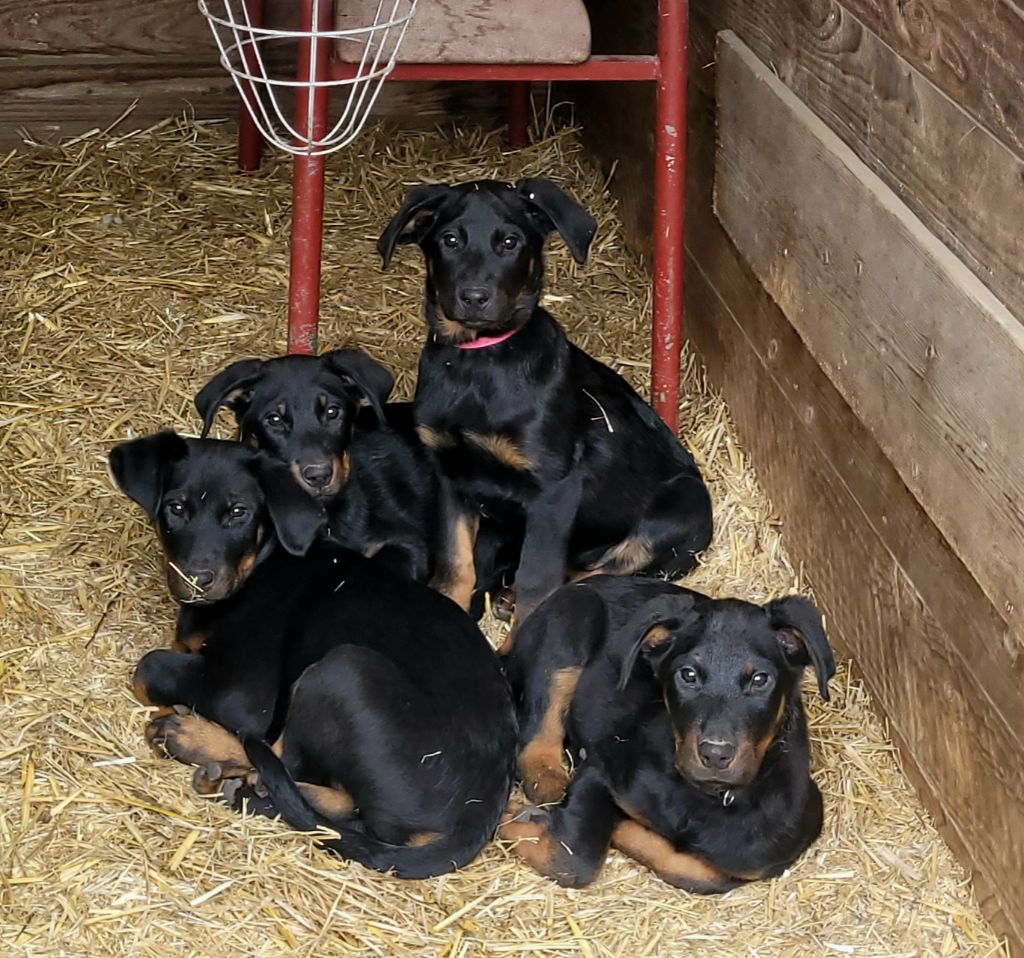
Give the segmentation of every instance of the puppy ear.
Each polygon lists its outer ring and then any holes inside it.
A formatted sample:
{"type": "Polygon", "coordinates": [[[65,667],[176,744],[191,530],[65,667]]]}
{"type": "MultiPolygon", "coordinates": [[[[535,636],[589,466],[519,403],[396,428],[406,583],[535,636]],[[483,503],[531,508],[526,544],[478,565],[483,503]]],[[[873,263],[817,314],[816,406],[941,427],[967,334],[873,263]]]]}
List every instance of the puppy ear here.
{"type": "Polygon", "coordinates": [[[788,660],[798,667],[813,665],[817,677],[819,692],[823,700],[829,701],[828,683],[835,673],[835,663],[834,656],[826,635],[822,616],[813,603],[801,596],[789,596],[769,602],[765,607],[771,626],[788,660]]]}
{"type": "Polygon", "coordinates": [[[666,594],[658,596],[638,609],[625,627],[628,634],[636,639],[623,661],[618,684],[619,691],[625,688],[632,674],[637,657],[641,654],[655,670],[666,653],[671,650],[679,633],[697,622],[698,617],[694,609],[694,596],[681,590],[678,594],[666,594]]]}
{"type": "Polygon", "coordinates": [[[438,207],[448,194],[451,188],[446,184],[418,185],[409,191],[403,204],[387,226],[378,240],[377,249],[382,258],[384,270],[388,268],[395,246],[421,242],[432,224],[438,207]]]}
{"type": "Polygon", "coordinates": [[[586,261],[589,249],[597,228],[597,222],[584,208],[548,179],[524,179],[517,184],[516,191],[542,214],[547,233],[556,229],[569,249],[576,262],[581,264],[586,261]]]}
{"type": "Polygon", "coordinates": [[[258,359],[245,359],[234,362],[212,378],[194,397],[194,404],[203,422],[201,437],[205,438],[209,432],[219,408],[227,405],[239,419],[247,404],[247,392],[262,378],[264,362],[258,359]]]}
{"type": "Polygon", "coordinates": [[[278,540],[288,553],[298,556],[304,556],[317,537],[326,519],[324,510],[315,499],[304,492],[286,465],[261,453],[255,457],[255,469],[278,540]]]}
{"type": "Polygon", "coordinates": [[[143,509],[150,520],[154,519],[158,513],[168,470],[173,463],[186,457],[189,451],[185,440],[172,431],[166,431],[117,445],[109,452],[108,459],[111,475],[119,488],[143,509]]]}
{"type": "Polygon", "coordinates": [[[330,369],[355,386],[373,409],[380,423],[385,424],[384,405],[391,393],[394,383],[394,377],[388,369],[374,360],[361,350],[342,348],[324,354],[321,358],[330,369]]]}

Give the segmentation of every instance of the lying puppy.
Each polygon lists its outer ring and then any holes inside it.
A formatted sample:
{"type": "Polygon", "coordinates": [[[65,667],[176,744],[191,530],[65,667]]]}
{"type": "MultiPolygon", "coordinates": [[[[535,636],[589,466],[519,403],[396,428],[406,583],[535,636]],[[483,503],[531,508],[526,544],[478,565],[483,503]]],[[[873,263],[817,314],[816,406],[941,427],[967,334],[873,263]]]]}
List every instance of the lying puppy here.
{"type": "Polygon", "coordinates": [[[194,398],[207,435],[220,407],[229,407],[237,420],[240,438],[287,464],[302,489],[325,505],[327,537],[341,545],[384,562],[413,579],[424,582],[429,576],[434,543],[436,481],[430,459],[417,439],[388,424],[385,405],[394,383],[390,371],[357,349],[338,349],[318,357],[295,355],[268,360],[244,359],[233,363],[210,380],[194,398]],[[355,428],[363,405],[368,406],[376,422],[355,428]]]}
{"type": "Polygon", "coordinates": [[[435,577],[440,588],[465,607],[474,586],[472,547],[480,513],[513,523],[525,521],[524,543],[516,580],[517,614],[520,620],[570,573],[646,574],[677,578],[691,570],[712,536],[711,502],[696,464],[685,448],[620,376],[570,343],[560,325],[539,304],[543,278],[543,246],[547,234],[557,229],[577,261],[584,262],[597,224],[584,210],[549,181],[533,179],[514,185],[490,181],[415,187],[379,239],[378,247],[386,268],[397,244],[418,243],[426,260],[426,319],[429,332],[420,360],[414,411],[422,440],[432,449],[444,480],[442,538],[435,577]]]}
{"type": "Polygon", "coordinates": [[[143,508],[158,530],[174,594],[182,603],[177,632],[180,645],[196,654],[160,650],[147,653],[135,671],[134,691],[143,704],[165,708],[147,727],[147,739],[177,760],[199,766],[194,780],[199,791],[233,793],[233,800],[306,830],[325,825],[342,836],[322,844],[369,867],[411,878],[444,873],[469,862],[492,836],[509,792],[514,770],[515,717],[510,695],[496,658],[479,630],[448,600],[368,559],[328,544],[316,545],[308,558],[296,558],[315,538],[321,519],[317,503],[299,489],[287,467],[238,443],[186,439],[163,433],[117,446],[110,454],[111,473],[122,490],[143,508]],[[260,777],[258,789],[237,782],[254,768],[260,777]],[[195,715],[170,711],[184,706],[195,715]]]}
{"type": "Polygon", "coordinates": [[[724,892],[740,883],[778,875],[816,840],[822,825],[822,796],[809,774],[808,733],[799,689],[804,666],[813,664],[823,699],[835,665],[819,613],[808,600],[794,595],[759,606],[737,600],[717,600],[662,582],[599,577],[559,589],[523,625],[506,667],[520,700],[520,774],[530,801],[560,805],[522,810],[501,827],[500,836],[519,841],[514,850],[538,871],[566,886],[584,886],[596,876],[610,843],[672,884],[697,893],[724,892]],[[561,763],[565,735],[580,760],[570,781],[561,763]]]}

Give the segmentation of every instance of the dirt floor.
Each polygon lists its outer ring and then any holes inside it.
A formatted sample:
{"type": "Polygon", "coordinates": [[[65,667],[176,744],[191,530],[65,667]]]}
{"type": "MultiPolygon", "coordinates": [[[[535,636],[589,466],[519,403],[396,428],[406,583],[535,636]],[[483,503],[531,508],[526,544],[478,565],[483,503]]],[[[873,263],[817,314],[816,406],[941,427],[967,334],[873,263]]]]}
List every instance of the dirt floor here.
{"type": "MultiPolygon", "coordinates": [[[[0,954],[38,956],[315,956],[640,955],[889,956],[1000,954],[998,942],[978,914],[969,883],[918,804],[863,687],[842,664],[827,707],[808,694],[816,777],[825,795],[827,821],[821,840],[785,876],[710,899],[681,894],[614,852],[594,887],[565,891],[536,876],[497,843],[462,873],[409,883],[337,861],[276,823],[243,819],[191,791],[189,770],[151,755],[140,737],[146,714],[126,690],[131,669],[145,651],[169,643],[175,611],[158,573],[153,535],[138,511],[108,481],[104,456],[112,443],[165,426],[197,431],[190,398],[207,377],[233,358],[283,352],[289,210],[288,164],[273,156],[258,176],[233,174],[230,130],[171,121],[145,135],[83,138],[61,149],[0,156],[0,881],[0,954]]],[[[643,266],[627,253],[600,174],[585,162],[572,131],[554,133],[518,155],[502,155],[500,138],[478,132],[402,134],[372,129],[329,163],[322,348],[357,343],[397,371],[400,395],[409,395],[423,330],[420,313],[421,262],[414,250],[401,251],[391,272],[381,273],[373,242],[409,184],[483,176],[551,175],[583,200],[600,220],[592,261],[578,268],[556,242],[550,247],[548,304],[580,345],[626,374],[645,395],[650,306],[643,266]]],[[[681,430],[709,479],[717,509],[716,541],[688,585],[761,601],[814,583],[787,559],[783,534],[720,400],[691,356],[686,363],[681,430]]]]}

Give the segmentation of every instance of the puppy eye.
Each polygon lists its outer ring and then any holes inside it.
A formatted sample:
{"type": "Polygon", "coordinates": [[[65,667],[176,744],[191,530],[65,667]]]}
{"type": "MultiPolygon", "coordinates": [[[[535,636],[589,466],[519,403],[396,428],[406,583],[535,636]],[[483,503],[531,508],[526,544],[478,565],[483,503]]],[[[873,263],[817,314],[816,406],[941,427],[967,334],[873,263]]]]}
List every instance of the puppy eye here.
{"type": "Polygon", "coordinates": [[[324,411],[324,415],[327,420],[337,419],[341,413],[341,408],[337,405],[328,405],[324,411]]]}
{"type": "Polygon", "coordinates": [[[507,235],[502,241],[502,245],[504,249],[510,251],[516,249],[519,244],[519,238],[513,235],[507,235]]]}
{"type": "Polygon", "coordinates": [[[271,412],[265,416],[264,421],[268,426],[275,427],[280,426],[283,420],[281,415],[276,412],[271,412]]]}
{"type": "Polygon", "coordinates": [[[691,685],[696,683],[698,677],[696,671],[690,667],[684,667],[680,670],[679,674],[683,682],[691,685]]]}
{"type": "Polygon", "coordinates": [[[248,515],[248,511],[246,507],[239,504],[235,504],[229,509],[229,514],[232,519],[239,519],[248,515]]]}
{"type": "Polygon", "coordinates": [[[442,235],[441,240],[444,246],[449,249],[454,249],[458,247],[460,242],[457,235],[450,233],[442,235]]]}
{"type": "Polygon", "coordinates": [[[754,689],[763,689],[769,684],[771,677],[768,673],[762,672],[757,672],[750,678],[750,687],[754,689]]]}
{"type": "Polygon", "coordinates": [[[166,510],[168,514],[179,518],[185,514],[185,509],[183,504],[178,501],[171,501],[166,504],[166,510]]]}

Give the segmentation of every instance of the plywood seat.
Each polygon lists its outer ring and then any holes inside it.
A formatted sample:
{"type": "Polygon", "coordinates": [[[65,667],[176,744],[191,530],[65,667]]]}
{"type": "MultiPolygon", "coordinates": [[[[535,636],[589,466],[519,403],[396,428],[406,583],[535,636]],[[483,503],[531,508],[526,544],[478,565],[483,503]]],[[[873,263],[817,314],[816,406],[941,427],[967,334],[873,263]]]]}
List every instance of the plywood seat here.
{"type": "MultiPolygon", "coordinates": [[[[398,62],[409,63],[533,64],[540,63],[574,64],[586,61],[590,55],[591,36],[589,19],[582,0],[419,0],[398,55],[398,62]]],[[[377,0],[337,0],[335,19],[337,29],[350,29],[372,23],[377,9],[377,0]]],[[[359,62],[362,43],[338,40],[337,55],[344,62],[359,62]]]]}

